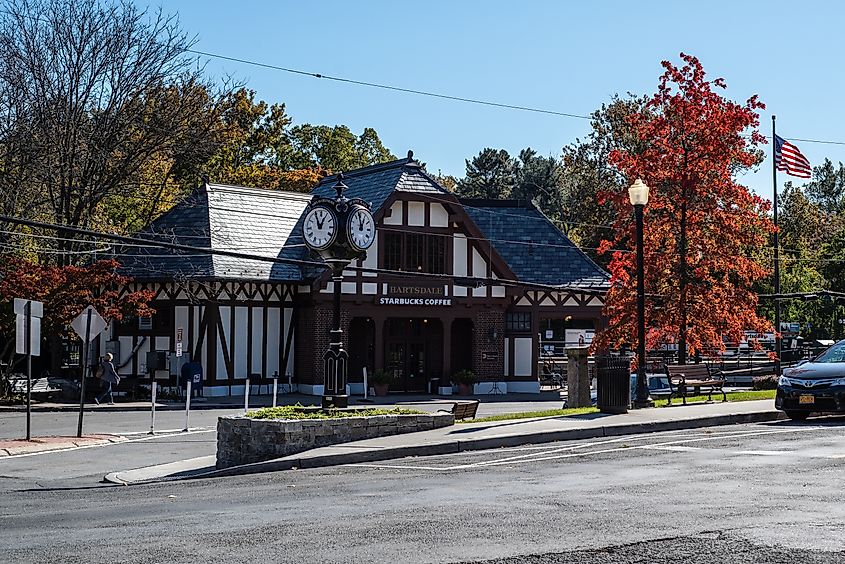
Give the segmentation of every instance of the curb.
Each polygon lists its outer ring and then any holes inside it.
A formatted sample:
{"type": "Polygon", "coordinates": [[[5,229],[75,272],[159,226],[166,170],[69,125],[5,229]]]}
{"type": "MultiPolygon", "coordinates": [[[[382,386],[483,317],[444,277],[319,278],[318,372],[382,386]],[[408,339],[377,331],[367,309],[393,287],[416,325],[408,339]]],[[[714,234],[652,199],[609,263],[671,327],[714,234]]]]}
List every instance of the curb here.
{"type": "Polygon", "coordinates": [[[189,479],[227,477],[288,470],[314,468],[380,461],[411,457],[437,455],[543,443],[670,431],[736,424],[769,422],[786,419],[786,415],[778,410],[740,414],[734,414],[655,422],[634,423],[578,429],[515,434],[475,439],[447,440],[423,445],[408,445],[310,457],[303,457],[299,455],[227,468],[204,471],[200,468],[194,473],[186,473],[128,482],[120,478],[121,472],[116,472],[106,475],[102,481],[122,485],[129,485],[189,479]]]}
{"type": "MultiPolygon", "coordinates": [[[[86,403],[85,413],[102,412],[148,412],[152,409],[150,405],[136,406],[119,406],[98,405],[86,403]]],[[[243,410],[243,404],[208,404],[191,402],[191,411],[225,409],[243,410]]],[[[78,404],[74,406],[32,406],[30,411],[44,413],[67,412],[78,413],[79,409],[78,404]]],[[[174,404],[156,404],[156,411],[185,411],[185,404],[183,402],[174,404]]],[[[7,412],[16,413],[26,413],[26,406],[1,406],[0,414],[7,412]]],[[[250,409],[258,409],[271,406],[256,406],[250,406],[250,409]]]]}

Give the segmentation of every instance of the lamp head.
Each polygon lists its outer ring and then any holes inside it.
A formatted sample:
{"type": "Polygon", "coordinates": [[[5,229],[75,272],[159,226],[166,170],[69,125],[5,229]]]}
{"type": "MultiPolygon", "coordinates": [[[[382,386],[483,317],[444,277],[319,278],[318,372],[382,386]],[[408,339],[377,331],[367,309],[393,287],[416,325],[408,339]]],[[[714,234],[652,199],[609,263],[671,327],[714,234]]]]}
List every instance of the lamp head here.
{"type": "Polygon", "coordinates": [[[628,189],[630,201],[632,205],[645,205],[648,203],[649,187],[638,177],[635,182],[628,189]]]}

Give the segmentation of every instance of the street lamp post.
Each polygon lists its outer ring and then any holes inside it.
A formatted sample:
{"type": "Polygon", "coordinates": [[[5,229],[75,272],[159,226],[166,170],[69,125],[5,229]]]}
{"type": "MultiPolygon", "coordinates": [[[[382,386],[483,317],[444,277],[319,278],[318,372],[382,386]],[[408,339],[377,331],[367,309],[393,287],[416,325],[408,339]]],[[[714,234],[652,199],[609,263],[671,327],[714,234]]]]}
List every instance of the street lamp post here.
{"type": "Polygon", "coordinates": [[[637,352],[637,374],[635,396],[633,408],[653,407],[653,403],[649,397],[649,391],[646,378],[645,315],[644,268],[643,236],[644,226],[644,208],[648,201],[649,188],[639,177],[629,188],[629,199],[635,210],[636,224],[636,250],[637,272],[637,331],[638,335],[637,352]]]}
{"type": "Polygon", "coordinates": [[[348,407],[348,395],[346,391],[348,376],[348,354],[343,348],[341,322],[341,294],[343,271],[351,261],[366,257],[366,252],[376,239],[375,222],[368,204],[359,198],[348,199],[343,193],[347,189],[341,173],[335,186],[336,198],[313,197],[302,222],[302,232],[307,247],[320,256],[330,265],[332,271],[333,297],[332,325],[329,349],[324,354],[324,388],[322,402],[323,409],[348,407]]]}

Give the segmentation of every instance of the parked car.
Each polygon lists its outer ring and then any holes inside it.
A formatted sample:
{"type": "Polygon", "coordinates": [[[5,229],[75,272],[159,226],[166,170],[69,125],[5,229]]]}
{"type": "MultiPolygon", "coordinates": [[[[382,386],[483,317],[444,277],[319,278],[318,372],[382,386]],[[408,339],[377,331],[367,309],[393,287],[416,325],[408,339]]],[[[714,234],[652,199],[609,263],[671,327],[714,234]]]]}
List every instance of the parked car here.
{"type": "Polygon", "coordinates": [[[791,420],[804,420],[813,412],[826,412],[845,413],[845,340],[836,343],[812,360],[799,362],[796,366],[785,369],[778,382],[775,403],[776,409],[783,410],[791,420]]]}

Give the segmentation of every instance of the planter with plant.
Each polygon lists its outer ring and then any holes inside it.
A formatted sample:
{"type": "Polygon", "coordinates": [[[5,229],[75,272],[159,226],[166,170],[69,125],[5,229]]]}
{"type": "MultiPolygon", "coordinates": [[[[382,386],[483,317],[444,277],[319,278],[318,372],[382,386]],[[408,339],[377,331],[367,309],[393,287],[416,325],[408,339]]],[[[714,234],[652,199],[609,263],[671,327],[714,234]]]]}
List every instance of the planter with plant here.
{"type": "Polygon", "coordinates": [[[376,396],[384,396],[388,395],[389,387],[393,380],[393,375],[389,370],[379,369],[374,371],[370,379],[375,391],[376,396]]]}
{"type": "Polygon", "coordinates": [[[478,379],[474,372],[467,369],[456,372],[452,377],[452,382],[458,386],[458,391],[459,395],[471,395],[473,392],[473,387],[478,379]]]}

